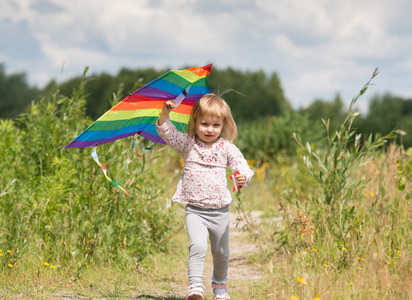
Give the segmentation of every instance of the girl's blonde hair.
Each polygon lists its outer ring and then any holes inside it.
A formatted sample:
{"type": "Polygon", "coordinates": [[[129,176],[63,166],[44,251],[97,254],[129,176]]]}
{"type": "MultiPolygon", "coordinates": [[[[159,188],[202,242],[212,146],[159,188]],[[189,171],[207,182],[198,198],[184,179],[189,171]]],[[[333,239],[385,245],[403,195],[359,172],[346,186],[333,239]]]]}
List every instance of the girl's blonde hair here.
{"type": "Polygon", "coordinates": [[[223,126],[221,134],[222,137],[232,142],[236,138],[237,134],[237,129],[236,124],[232,116],[230,107],[223,99],[216,95],[212,93],[205,95],[198,100],[194,105],[192,109],[187,129],[188,134],[192,136],[196,135],[196,122],[199,117],[204,116],[218,117],[223,119],[223,126]]]}

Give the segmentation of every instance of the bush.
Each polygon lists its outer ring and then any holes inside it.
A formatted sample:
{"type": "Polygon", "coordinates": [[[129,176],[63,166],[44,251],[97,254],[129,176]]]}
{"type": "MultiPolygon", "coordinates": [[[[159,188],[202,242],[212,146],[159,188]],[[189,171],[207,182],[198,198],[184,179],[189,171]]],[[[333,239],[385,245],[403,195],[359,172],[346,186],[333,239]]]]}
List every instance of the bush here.
{"type": "MultiPolygon", "coordinates": [[[[86,128],[92,122],[85,117],[85,106],[86,102],[82,92],[86,82],[82,81],[80,88],[74,91],[72,97],[65,97],[55,94],[30,105],[25,113],[16,120],[0,120],[0,130],[2,134],[0,141],[1,170],[0,181],[0,245],[0,249],[12,251],[7,255],[2,256],[6,269],[9,264],[27,265],[45,262],[67,268],[78,273],[85,264],[111,262],[124,266],[137,263],[155,249],[165,249],[174,227],[174,213],[170,210],[170,206],[161,195],[167,184],[161,183],[158,174],[160,167],[158,149],[147,151],[143,158],[137,158],[130,149],[131,141],[125,140],[100,146],[98,151],[111,176],[118,182],[125,182],[124,186],[132,194],[129,198],[103,177],[101,169],[90,156],[90,149],[69,149],[63,152],[63,148],[76,135],[86,128]]],[[[143,147],[141,143],[137,147],[143,147]]]]}
{"type": "Polygon", "coordinates": [[[287,157],[295,157],[298,146],[293,138],[293,133],[296,132],[308,139],[319,140],[322,129],[321,123],[310,120],[305,116],[297,113],[289,113],[284,116],[270,117],[265,118],[249,123],[239,125],[239,137],[235,142],[246,158],[252,158],[256,161],[258,165],[267,162],[273,162],[281,154],[287,157]]]}

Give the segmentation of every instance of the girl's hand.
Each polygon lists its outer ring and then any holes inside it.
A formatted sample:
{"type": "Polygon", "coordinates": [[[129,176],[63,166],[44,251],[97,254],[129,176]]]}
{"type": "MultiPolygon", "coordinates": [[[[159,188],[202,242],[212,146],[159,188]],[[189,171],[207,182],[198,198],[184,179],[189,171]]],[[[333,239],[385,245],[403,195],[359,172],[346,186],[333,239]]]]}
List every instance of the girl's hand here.
{"type": "Polygon", "coordinates": [[[242,188],[245,185],[246,181],[246,176],[242,174],[237,174],[235,177],[238,185],[240,187],[238,188],[242,188]]]}
{"type": "Polygon", "coordinates": [[[169,100],[165,102],[162,108],[162,110],[159,118],[158,123],[160,126],[164,124],[168,118],[170,113],[175,107],[175,101],[173,100],[169,100]]]}
{"type": "Polygon", "coordinates": [[[175,101],[173,100],[169,100],[165,102],[162,109],[162,114],[164,111],[170,113],[170,111],[172,111],[175,107],[175,101]]]}

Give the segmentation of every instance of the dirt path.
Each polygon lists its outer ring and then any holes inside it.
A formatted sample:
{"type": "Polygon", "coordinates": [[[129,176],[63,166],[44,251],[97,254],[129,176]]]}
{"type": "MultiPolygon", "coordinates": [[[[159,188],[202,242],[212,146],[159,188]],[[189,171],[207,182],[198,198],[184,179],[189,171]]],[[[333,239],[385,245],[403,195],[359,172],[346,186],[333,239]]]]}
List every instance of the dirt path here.
{"type": "MultiPolygon", "coordinates": [[[[125,274],[120,277],[116,274],[105,274],[99,273],[91,278],[84,279],[80,282],[72,283],[74,288],[71,292],[67,289],[63,290],[57,288],[52,297],[45,297],[45,299],[129,299],[174,300],[183,300],[187,292],[187,237],[184,228],[171,240],[170,253],[159,253],[151,256],[151,264],[142,267],[139,274],[130,275],[125,274]]],[[[247,233],[239,231],[236,227],[236,212],[230,211],[230,254],[228,288],[233,300],[247,300],[241,296],[246,294],[254,282],[262,278],[263,274],[259,268],[248,261],[251,256],[258,253],[258,249],[252,238],[249,237],[247,233]]],[[[210,248],[206,256],[204,275],[205,299],[212,299],[213,293],[210,283],[213,269],[212,258],[210,248]]],[[[252,212],[252,218],[259,219],[260,212],[252,212]]]]}

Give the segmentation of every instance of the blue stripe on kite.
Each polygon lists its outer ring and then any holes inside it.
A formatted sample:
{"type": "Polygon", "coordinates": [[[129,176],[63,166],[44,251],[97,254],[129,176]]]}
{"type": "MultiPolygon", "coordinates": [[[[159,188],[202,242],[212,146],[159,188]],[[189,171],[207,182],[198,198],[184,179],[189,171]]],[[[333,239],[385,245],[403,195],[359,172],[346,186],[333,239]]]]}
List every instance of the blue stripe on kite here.
{"type": "MultiPolygon", "coordinates": [[[[157,81],[152,83],[151,87],[159,89],[167,92],[176,96],[178,96],[184,89],[184,87],[179,86],[168,81],[164,80],[159,80],[157,81]]],[[[189,83],[189,81],[187,85],[191,84],[189,83]]]]}
{"type": "Polygon", "coordinates": [[[146,130],[147,126],[148,126],[152,125],[147,123],[145,124],[141,124],[130,126],[124,127],[120,129],[114,130],[98,131],[94,131],[90,130],[82,133],[81,135],[76,138],[76,140],[80,141],[99,140],[106,139],[125,134],[129,134],[137,132],[137,131],[146,130]]]}
{"type": "Polygon", "coordinates": [[[154,135],[158,136],[156,126],[152,124],[145,124],[148,126],[145,128],[145,132],[147,132],[153,135],[154,135]]]}
{"type": "Polygon", "coordinates": [[[206,94],[210,93],[210,89],[206,86],[191,86],[190,91],[189,89],[188,95],[197,94],[206,94]]]}
{"type": "MultiPolygon", "coordinates": [[[[96,141],[113,138],[117,136],[128,134],[132,134],[143,130],[154,136],[158,136],[156,128],[154,124],[147,123],[145,124],[141,124],[124,127],[120,129],[113,130],[97,131],[89,130],[84,132],[78,136],[75,140],[78,141],[96,141]]],[[[179,127],[180,123],[176,122],[176,126],[181,130],[186,128],[179,127]]],[[[153,118],[157,120],[157,116],[153,118]]]]}

